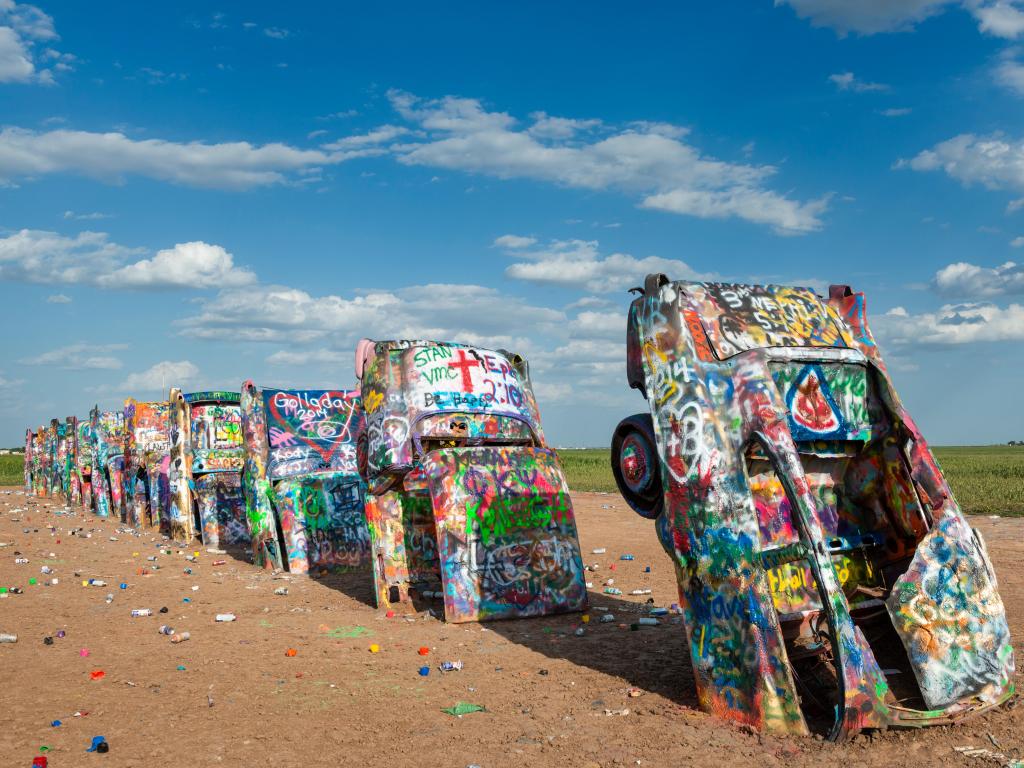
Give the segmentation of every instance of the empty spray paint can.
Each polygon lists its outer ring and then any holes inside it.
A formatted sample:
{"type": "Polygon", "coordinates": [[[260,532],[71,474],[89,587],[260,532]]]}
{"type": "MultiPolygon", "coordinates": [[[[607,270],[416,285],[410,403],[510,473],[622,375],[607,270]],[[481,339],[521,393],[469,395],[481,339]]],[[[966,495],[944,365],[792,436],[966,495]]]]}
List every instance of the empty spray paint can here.
{"type": "Polygon", "coordinates": [[[135,609],[131,610],[131,617],[145,617],[150,616],[154,613],[151,609],[145,608],[143,609],[135,609]]]}
{"type": "Polygon", "coordinates": [[[639,618],[637,623],[642,626],[655,626],[659,625],[659,621],[657,619],[648,617],[639,618]]]}
{"type": "Polygon", "coordinates": [[[236,617],[233,613],[224,613],[222,614],[217,614],[215,618],[216,622],[230,622],[235,621],[236,617]]]}
{"type": "Polygon", "coordinates": [[[159,633],[165,635],[170,635],[174,634],[173,628],[167,625],[161,625],[158,630],[159,633]]]}
{"type": "Polygon", "coordinates": [[[182,633],[173,634],[170,639],[172,643],[177,644],[189,640],[190,636],[190,632],[180,632],[182,633]]]}
{"type": "Polygon", "coordinates": [[[607,613],[600,617],[600,623],[610,623],[615,621],[615,614],[607,613]]]}
{"type": "Polygon", "coordinates": [[[439,666],[439,671],[444,672],[459,671],[463,669],[463,663],[460,659],[456,661],[448,661],[442,662],[439,666]]]}
{"type": "Polygon", "coordinates": [[[18,636],[14,634],[0,633],[0,643],[17,643],[18,636]]]}

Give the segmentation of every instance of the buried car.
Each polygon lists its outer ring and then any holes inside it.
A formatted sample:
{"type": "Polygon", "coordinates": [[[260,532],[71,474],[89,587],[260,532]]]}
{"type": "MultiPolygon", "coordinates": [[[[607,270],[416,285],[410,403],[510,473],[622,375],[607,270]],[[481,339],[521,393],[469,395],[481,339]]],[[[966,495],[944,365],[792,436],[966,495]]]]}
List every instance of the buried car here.
{"type": "Polygon", "coordinates": [[[124,521],[123,497],[124,469],[124,415],[122,411],[101,411],[95,405],[90,414],[91,430],[94,443],[94,463],[92,469],[92,491],[94,512],[101,517],[115,516],[124,521]]]}
{"type": "Polygon", "coordinates": [[[125,401],[125,506],[129,524],[134,526],[159,527],[166,532],[170,531],[167,515],[169,493],[168,472],[170,461],[170,447],[169,424],[170,406],[168,402],[142,402],[130,398],[125,401]]]}
{"type": "Polygon", "coordinates": [[[241,486],[241,473],[244,460],[239,393],[215,391],[187,393],[175,388],[170,390],[170,449],[168,517],[171,537],[188,542],[198,533],[206,546],[211,548],[248,546],[250,541],[241,486]]]}
{"type": "Polygon", "coordinates": [[[627,381],[647,398],[650,411],[622,421],[612,439],[612,466],[621,492],[635,511],[655,520],[660,541],[674,563],[700,704],[716,715],[776,733],[806,734],[810,729],[839,740],[863,729],[940,724],[998,705],[1013,694],[1013,651],[995,576],[980,535],[968,524],[920,432],[897,395],[867,324],[864,295],[833,285],[828,301],[803,288],[670,281],[663,275],[650,275],[628,311],[627,381]]]}
{"type": "Polygon", "coordinates": [[[95,456],[95,440],[90,419],[80,420],[76,419],[76,438],[73,470],[79,494],[78,501],[84,508],[91,509],[93,505],[93,492],[92,479],[95,456]]]}
{"type": "Polygon", "coordinates": [[[378,606],[443,597],[446,621],[454,622],[535,616],[583,609],[586,605],[586,586],[573,509],[557,455],[546,445],[525,359],[506,352],[432,341],[362,341],[357,349],[356,374],[360,382],[367,425],[359,440],[360,469],[368,484],[366,511],[371,541],[378,606]]]}
{"type": "Polygon", "coordinates": [[[303,574],[370,569],[370,545],[364,510],[364,484],[357,470],[356,447],[363,419],[358,390],[293,390],[261,389],[246,380],[241,391],[242,425],[245,443],[244,493],[254,561],[263,567],[303,574]]]}

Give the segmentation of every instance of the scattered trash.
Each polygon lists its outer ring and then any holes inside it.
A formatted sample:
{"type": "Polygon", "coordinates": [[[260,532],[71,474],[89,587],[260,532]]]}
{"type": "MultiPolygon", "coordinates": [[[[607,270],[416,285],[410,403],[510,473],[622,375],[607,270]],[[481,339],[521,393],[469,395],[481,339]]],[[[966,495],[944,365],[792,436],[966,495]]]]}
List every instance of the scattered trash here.
{"type": "Polygon", "coordinates": [[[119,588],[122,590],[126,590],[128,586],[127,583],[122,582],[122,583],[119,584],[119,588]]]}
{"type": "Polygon", "coordinates": [[[605,554],[607,550],[606,549],[606,548],[601,547],[603,548],[596,548],[592,550],[592,554],[605,554]]]}
{"type": "Polygon", "coordinates": [[[461,671],[464,666],[462,660],[457,660],[455,661],[446,661],[441,663],[438,668],[440,672],[446,672],[461,671]]]}
{"type": "Polygon", "coordinates": [[[18,636],[14,634],[0,633],[0,643],[17,643],[18,636]]]}
{"type": "Polygon", "coordinates": [[[630,592],[630,595],[650,595],[653,591],[650,589],[635,589],[630,592]]]}
{"type": "Polygon", "coordinates": [[[427,666],[423,666],[419,668],[418,672],[420,676],[424,677],[428,676],[430,672],[430,668],[427,666]]]}
{"type": "Polygon", "coordinates": [[[999,764],[1005,768],[1020,768],[1024,767],[1024,761],[1010,757],[1003,753],[990,750],[982,747],[976,747],[972,745],[960,746],[952,748],[957,752],[967,757],[982,758],[999,764]]]}
{"type": "Polygon", "coordinates": [[[642,626],[658,626],[660,622],[654,618],[644,617],[639,618],[637,623],[642,626]]]}
{"type": "Polygon", "coordinates": [[[289,648],[285,651],[285,655],[288,657],[295,657],[297,654],[297,650],[294,648],[289,648]]]}
{"type": "Polygon", "coordinates": [[[144,608],[146,609],[134,609],[130,612],[132,617],[146,617],[154,615],[152,609],[144,608]]]}
{"type": "Polygon", "coordinates": [[[631,554],[624,554],[620,556],[620,560],[623,561],[633,561],[635,557],[631,554]]]}
{"type": "Polygon", "coordinates": [[[627,688],[627,695],[632,698],[636,698],[644,694],[641,689],[635,687],[627,688]]]}
{"type": "Polygon", "coordinates": [[[158,630],[159,633],[165,635],[174,635],[174,629],[168,625],[161,625],[158,630]]]}
{"type": "Polygon", "coordinates": [[[85,648],[81,648],[79,652],[80,657],[88,657],[89,655],[89,650],[85,648]]]}
{"type": "Polygon", "coordinates": [[[176,671],[185,671],[186,669],[187,668],[183,665],[178,665],[176,669],[178,670],[176,671]]]}
{"type": "Polygon", "coordinates": [[[216,560],[212,562],[213,567],[214,566],[222,565],[226,564],[226,560],[216,560]]]}
{"type": "Polygon", "coordinates": [[[622,591],[615,587],[607,587],[603,590],[605,594],[614,595],[621,595],[622,591]]]}
{"type": "Polygon", "coordinates": [[[582,637],[585,635],[585,631],[583,627],[579,627],[574,630],[574,635],[578,637],[582,637]]]}
{"type": "Polygon", "coordinates": [[[190,639],[190,633],[186,631],[172,635],[170,639],[171,643],[177,644],[186,641],[190,639]]]}
{"type": "Polygon", "coordinates": [[[90,752],[107,753],[109,750],[109,746],[104,736],[94,736],[90,747],[85,751],[90,752]]]}
{"type": "Polygon", "coordinates": [[[615,621],[615,614],[607,613],[602,615],[600,619],[600,623],[610,623],[615,621]]]}
{"type": "Polygon", "coordinates": [[[44,645],[52,646],[54,642],[54,638],[51,636],[47,636],[43,638],[43,641],[44,645]]]}
{"type": "Polygon", "coordinates": [[[422,656],[425,656],[429,654],[430,650],[428,647],[422,646],[418,649],[418,654],[422,656]]]}
{"type": "Polygon", "coordinates": [[[159,609],[159,613],[164,614],[168,613],[169,609],[165,606],[166,607],[162,607],[159,609]]]}
{"type": "Polygon", "coordinates": [[[221,614],[217,614],[215,618],[215,622],[232,622],[236,620],[236,616],[231,613],[225,613],[221,614]]]}
{"type": "Polygon", "coordinates": [[[378,644],[372,644],[368,647],[370,652],[375,654],[379,652],[380,648],[378,644]]]}
{"type": "Polygon", "coordinates": [[[486,708],[482,706],[466,702],[460,701],[451,707],[440,710],[449,715],[460,717],[467,714],[478,712],[487,712],[486,708]]]}
{"type": "Polygon", "coordinates": [[[62,721],[58,720],[55,720],[51,722],[51,727],[59,727],[62,725],[62,721]]]}
{"type": "Polygon", "coordinates": [[[630,710],[628,708],[615,710],[605,709],[603,713],[607,716],[626,716],[630,714],[630,710]]]}
{"type": "Polygon", "coordinates": [[[89,673],[92,680],[97,680],[102,679],[105,675],[105,671],[101,670],[95,670],[89,673]]]}
{"type": "Polygon", "coordinates": [[[288,595],[288,587],[280,587],[274,590],[274,594],[284,596],[288,595]]]}

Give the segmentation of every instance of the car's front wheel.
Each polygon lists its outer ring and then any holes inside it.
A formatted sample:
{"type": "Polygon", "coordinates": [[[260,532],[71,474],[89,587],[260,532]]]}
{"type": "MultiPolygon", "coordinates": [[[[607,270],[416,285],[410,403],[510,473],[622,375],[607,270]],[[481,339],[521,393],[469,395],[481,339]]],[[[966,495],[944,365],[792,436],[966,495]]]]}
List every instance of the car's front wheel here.
{"type": "Polygon", "coordinates": [[[655,519],[661,514],[664,506],[664,496],[656,441],[651,417],[647,414],[636,414],[621,421],[614,432],[611,447],[611,464],[616,483],[620,492],[632,509],[644,518],[655,519]]]}

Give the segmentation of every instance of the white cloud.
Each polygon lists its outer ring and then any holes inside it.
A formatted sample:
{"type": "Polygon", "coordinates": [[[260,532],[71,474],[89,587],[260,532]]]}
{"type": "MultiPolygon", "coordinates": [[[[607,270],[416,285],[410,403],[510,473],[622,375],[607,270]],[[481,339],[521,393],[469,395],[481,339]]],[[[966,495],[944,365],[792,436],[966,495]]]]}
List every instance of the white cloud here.
{"type": "Polygon", "coordinates": [[[268,27],[263,30],[265,36],[275,39],[287,39],[292,33],[287,29],[275,27],[268,27]]]}
{"type": "Polygon", "coordinates": [[[965,185],[980,184],[990,189],[1024,191],[1024,139],[1009,139],[999,135],[979,136],[972,134],[962,134],[921,152],[910,160],[900,160],[895,167],[924,171],[941,170],[965,185]]]}
{"type": "Polygon", "coordinates": [[[853,32],[865,35],[880,33],[910,31],[917,23],[955,7],[963,8],[975,18],[980,32],[1007,39],[1017,38],[1024,30],[1024,13],[1020,0],[775,0],[775,6],[790,5],[799,17],[809,19],[813,26],[831,28],[843,35],[853,32]]]}
{"type": "Polygon", "coordinates": [[[141,176],[188,186],[227,189],[244,189],[300,181],[304,175],[316,175],[320,167],[371,154],[373,150],[327,151],[316,149],[302,149],[278,143],[255,146],[247,142],[210,143],[196,142],[182,143],[157,139],[134,140],[119,132],[100,133],[62,129],[44,132],[10,127],[0,130],[0,182],[55,173],[73,173],[111,182],[118,182],[129,176],[141,176]]]}
{"type": "Polygon", "coordinates": [[[1014,238],[1014,239],[1010,241],[1010,246],[1016,248],[1024,247],[1024,236],[1019,236],[1014,238]]]}
{"type": "Polygon", "coordinates": [[[525,236],[521,236],[508,234],[499,237],[494,240],[493,245],[497,247],[513,249],[525,248],[535,244],[537,242],[536,238],[525,236]]]}
{"type": "Polygon", "coordinates": [[[17,3],[12,0],[0,0],[0,83],[36,83],[49,85],[54,83],[53,71],[69,71],[76,57],[63,53],[43,44],[58,39],[51,17],[35,6],[17,3]]]}
{"type": "Polygon", "coordinates": [[[122,368],[122,361],[108,353],[128,349],[128,344],[100,344],[81,342],[59,348],[31,357],[19,361],[23,365],[56,366],[66,369],[73,370],[94,369],[115,370],[122,368]]]}
{"type": "Polygon", "coordinates": [[[864,81],[859,79],[852,72],[848,72],[834,74],[830,75],[828,79],[841,91],[851,91],[859,93],[877,91],[884,91],[889,89],[888,85],[880,83],[864,81]]]}
{"type": "Polygon", "coordinates": [[[63,218],[66,220],[99,220],[113,218],[113,215],[99,212],[79,213],[67,209],[63,214],[63,218]]]}
{"type": "Polygon", "coordinates": [[[590,119],[580,120],[549,116],[543,111],[531,113],[530,117],[535,121],[527,131],[532,135],[541,139],[567,139],[579,132],[596,128],[601,126],[601,121],[597,119],[590,119]]]}
{"type": "Polygon", "coordinates": [[[1016,212],[1019,210],[1024,209],[1024,198],[1019,198],[1009,202],[1006,208],[1006,212],[1008,215],[1016,212]]]}
{"type": "Polygon", "coordinates": [[[180,244],[157,252],[152,258],[133,261],[132,258],[144,254],[146,249],[127,247],[111,242],[106,233],[85,231],[71,238],[55,232],[24,229],[0,239],[0,281],[52,284],[86,284],[106,288],[146,288],[161,289],[184,288],[228,288],[254,283],[257,277],[249,270],[235,265],[231,254],[222,247],[198,241],[180,244]]]}
{"type": "Polygon", "coordinates": [[[354,354],[353,350],[315,349],[307,350],[280,350],[268,356],[265,361],[270,365],[287,366],[303,366],[313,364],[323,364],[338,365],[348,363],[354,363],[354,354]]]}
{"type": "Polygon", "coordinates": [[[194,383],[199,375],[199,368],[190,361],[162,361],[141,372],[132,373],[117,385],[116,389],[126,395],[133,395],[137,392],[167,392],[172,387],[183,387],[194,383]]]}
{"type": "Polygon", "coordinates": [[[345,151],[388,142],[400,136],[409,132],[407,128],[391,125],[382,125],[365,134],[346,137],[331,143],[323,145],[323,149],[331,151],[345,151]]]}
{"type": "Polygon", "coordinates": [[[227,288],[250,284],[256,281],[256,275],[246,268],[234,266],[233,255],[220,246],[196,241],[177,244],[172,248],[161,250],[151,259],[145,259],[123,267],[109,274],[100,276],[96,282],[102,287],[149,288],[227,288]]]}
{"type": "Polygon", "coordinates": [[[541,249],[530,251],[517,250],[509,255],[522,260],[509,266],[505,271],[509,277],[535,283],[573,287],[593,293],[621,291],[641,284],[648,273],[664,272],[674,279],[700,279],[699,275],[684,261],[653,256],[637,258],[627,254],[615,253],[605,256],[600,255],[597,241],[571,240],[554,240],[541,249]]]}
{"type": "Polygon", "coordinates": [[[978,21],[980,31],[1002,38],[1013,39],[1019,37],[1024,30],[1024,15],[1019,0],[990,0],[985,2],[967,2],[966,4],[978,21]]]}
{"type": "Polygon", "coordinates": [[[7,281],[50,284],[94,283],[99,275],[107,274],[119,267],[130,257],[142,253],[143,249],[129,248],[110,242],[107,234],[87,231],[72,237],[66,237],[55,232],[23,229],[0,239],[0,281],[7,281]]]}
{"type": "Polygon", "coordinates": [[[950,4],[950,0],[854,0],[775,0],[775,6],[790,5],[798,16],[809,20],[813,26],[831,28],[844,35],[851,32],[868,35],[883,32],[893,32],[909,30],[917,23],[944,10],[950,4]]]}
{"type": "Polygon", "coordinates": [[[888,108],[880,111],[880,114],[886,117],[899,117],[908,115],[912,112],[911,108],[888,108]]]}
{"type": "Polygon", "coordinates": [[[951,264],[938,271],[933,280],[933,286],[940,294],[953,297],[980,298],[991,298],[1000,296],[1024,294],[1024,266],[1009,261],[994,268],[981,267],[973,264],[962,262],[951,264]]]}
{"type": "Polygon", "coordinates": [[[994,76],[997,83],[1020,96],[1024,96],[1024,65],[1014,58],[1020,53],[1017,48],[1013,47],[1003,53],[1000,58],[1000,63],[994,68],[994,76]]]}
{"type": "Polygon", "coordinates": [[[71,298],[64,294],[54,294],[47,297],[46,302],[54,304],[64,304],[73,302],[71,298]]]}
{"type": "Polygon", "coordinates": [[[317,297],[298,289],[282,286],[257,286],[242,290],[227,290],[204,302],[200,313],[177,322],[183,334],[190,337],[254,341],[286,341],[299,343],[328,338],[334,345],[354,343],[359,337],[396,338],[476,339],[507,335],[509,329],[556,329],[565,323],[564,312],[534,305],[484,286],[456,284],[429,284],[389,290],[363,290],[349,298],[333,295],[317,297]]]}
{"type": "Polygon", "coordinates": [[[876,318],[871,324],[883,347],[890,344],[894,347],[914,347],[922,345],[947,346],[971,343],[1015,341],[1024,341],[1024,306],[1015,303],[1003,308],[990,303],[944,304],[937,312],[912,315],[900,306],[876,318]]]}
{"type": "Polygon", "coordinates": [[[640,206],[706,218],[736,217],[772,226],[778,232],[799,234],[819,229],[827,200],[800,202],[766,188],[765,182],[778,171],[773,166],[726,162],[703,155],[686,141],[687,129],[655,123],[636,123],[594,140],[543,139],[517,127],[517,121],[507,113],[487,111],[478,100],[450,96],[436,100],[424,100],[405,92],[391,91],[388,96],[400,115],[426,133],[428,138],[392,147],[400,163],[466,171],[504,179],[523,178],[588,190],[612,189],[639,196],[640,206]]]}

